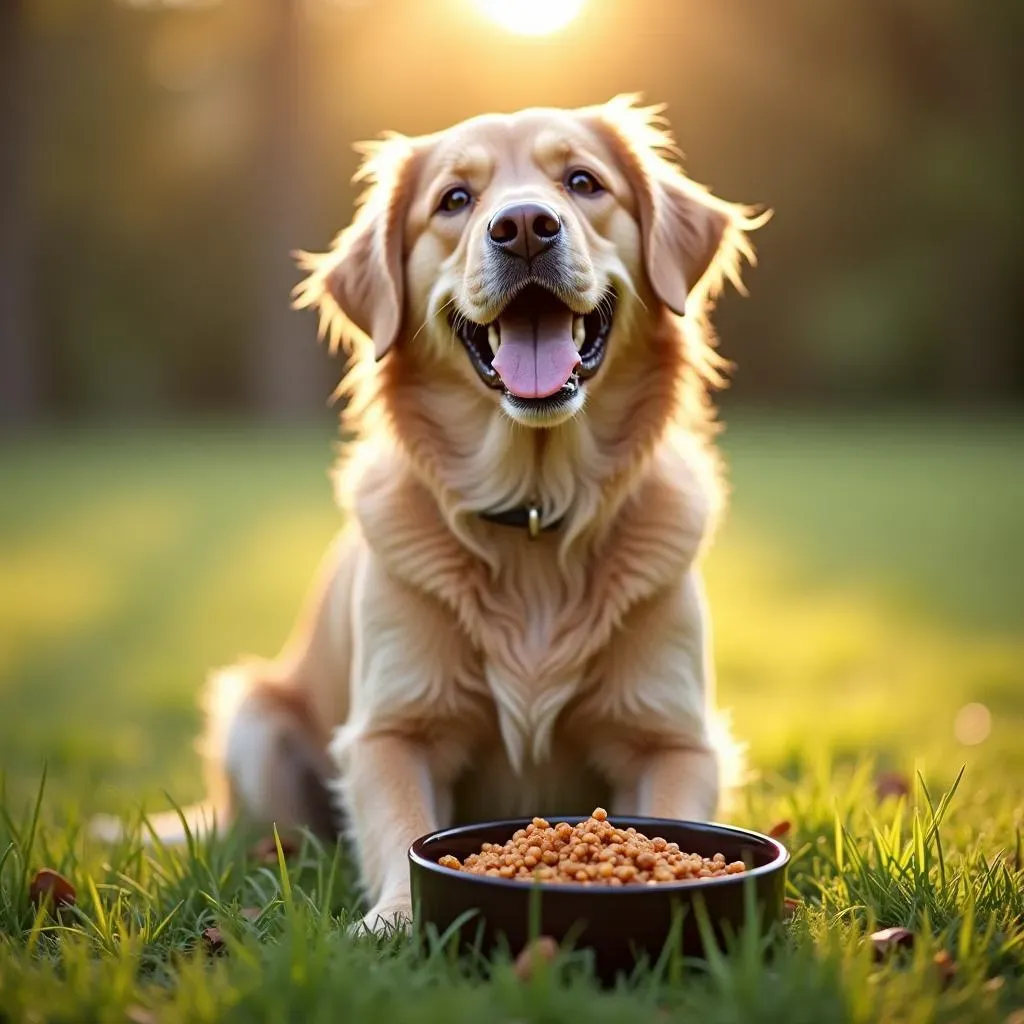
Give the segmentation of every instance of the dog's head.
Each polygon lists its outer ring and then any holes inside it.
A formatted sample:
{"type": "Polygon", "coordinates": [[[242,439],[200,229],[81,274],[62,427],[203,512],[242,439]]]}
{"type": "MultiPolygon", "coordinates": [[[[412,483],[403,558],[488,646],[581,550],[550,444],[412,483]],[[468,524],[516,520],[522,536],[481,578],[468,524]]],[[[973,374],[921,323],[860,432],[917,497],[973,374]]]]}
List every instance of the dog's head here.
{"type": "Polygon", "coordinates": [[[327,255],[303,257],[309,276],[299,289],[297,305],[319,305],[327,321],[350,325],[370,340],[378,361],[394,350],[416,351],[490,395],[508,417],[527,426],[552,427],[582,411],[587,396],[644,335],[634,325],[666,314],[698,313],[724,274],[735,278],[739,255],[751,256],[744,233],[759,225],[745,208],[723,202],[686,178],[672,161],[671,137],[657,125],[654,108],[639,108],[625,96],[604,105],[571,111],[540,109],[475,118],[432,136],[411,139],[395,135],[370,146],[360,176],[370,184],[353,222],[327,255]]]}

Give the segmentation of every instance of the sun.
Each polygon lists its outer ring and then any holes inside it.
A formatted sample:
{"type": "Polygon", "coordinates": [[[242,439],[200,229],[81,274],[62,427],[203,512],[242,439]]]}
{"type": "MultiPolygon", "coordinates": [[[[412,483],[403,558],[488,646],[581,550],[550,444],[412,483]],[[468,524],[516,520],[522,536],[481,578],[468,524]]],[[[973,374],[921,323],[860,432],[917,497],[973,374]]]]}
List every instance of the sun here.
{"type": "Polygon", "coordinates": [[[477,6],[490,18],[505,29],[518,34],[539,36],[553,33],[565,27],[577,16],[583,5],[583,0],[476,0],[477,6]]]}

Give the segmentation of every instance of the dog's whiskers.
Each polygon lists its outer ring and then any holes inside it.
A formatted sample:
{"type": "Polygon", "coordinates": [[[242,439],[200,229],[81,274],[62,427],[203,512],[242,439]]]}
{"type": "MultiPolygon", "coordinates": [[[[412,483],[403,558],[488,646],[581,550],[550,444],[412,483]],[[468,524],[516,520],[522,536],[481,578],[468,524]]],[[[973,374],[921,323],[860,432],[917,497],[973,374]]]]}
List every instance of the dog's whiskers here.
{"type": "Polygon", "coordinates": [[[432,313],[428,314],[412,336],[410,341],[414,341],[432,320],[439,318],[443,315],[448,308],[454,304],[455,300],[455,296],[453,296],[440,307],[432,313]]]}

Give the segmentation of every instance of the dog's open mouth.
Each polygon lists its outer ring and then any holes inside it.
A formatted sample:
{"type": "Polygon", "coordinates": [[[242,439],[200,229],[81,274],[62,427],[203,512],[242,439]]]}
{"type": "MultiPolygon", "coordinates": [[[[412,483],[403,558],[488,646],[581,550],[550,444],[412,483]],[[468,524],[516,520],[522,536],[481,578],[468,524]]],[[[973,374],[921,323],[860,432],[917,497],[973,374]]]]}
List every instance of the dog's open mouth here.
{"type": "Polygon", "coordinates": [[[458,316],[451,317],[452,326],[464,346],[477,373],[488,386],[502,390],[516,402],[535,404],[564,401],[576,393],[581,381],[593,376],[603,362],[615,311],[614,292],[609,292],[593,311],[578,315],[550,291],[536,284],[529,284],[517,294],[494,321],[484,326],[458,316]]]}

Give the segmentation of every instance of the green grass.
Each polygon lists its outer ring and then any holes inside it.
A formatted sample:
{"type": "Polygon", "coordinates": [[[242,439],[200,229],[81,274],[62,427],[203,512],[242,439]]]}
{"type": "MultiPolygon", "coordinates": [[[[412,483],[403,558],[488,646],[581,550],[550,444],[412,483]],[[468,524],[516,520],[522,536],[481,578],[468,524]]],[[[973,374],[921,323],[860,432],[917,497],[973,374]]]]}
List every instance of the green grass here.
{"type": "Polygon", "coordinates": [[[1023,424],[744,418],[724,435],[734,491],[732,509],[707,566],[721,698],[748,747],[756,774],[733,818],[763,830],[783,818],[792,821],[790,888],[802,905],[765,957],[753,931],[725,957],[643,971],[616,992],[599,992],[577,953],[523,984],[504,960],[486,966],[456,960],[440,945],[349,939],[344,928],[357,907],[348,860],[311,843],[287,866],[254,864],[239,837],[184,850],[143,849],[137,835],[112,850],[85,839],[81,822],[94,811],[158,809],[202,794],[191,743],[199,722],[194,698],[205,671],[244,652],[272,654],[283,638],[317,561],[338,523],[326,474],[332,439],[324,434],[220,428],[52,434],[0,449],[0,762],[6,782],[0,821],[0,1021],[125,1021],[155,1007],[158,1020],[605,1021],[1003,1021],[1024,1002],[1024,885],[1020,850],[1024,811],[1024,435],[1023,424]],[[64,871],[78,888],[78,908],[54,919],[30,906],[26,880],[43,864],[64,871]],[[912,951],[876,965],[863,938],[875,924],[910,926],[919,937],[912,951]],[[921,776],[908,800],[877,802],[871,780],[883,768],[921,776]],[[992,727],[982,742],[966,745],[956,734],[957,712],[971,702],[988,708],[992,727]],[[228,954],[210,959],[196,937],[216,920],[228,935],[228,954]],[[958,963],[955,978],[944,988],[933,959],[943,949],[958,963]],[[963,765],[966,773],[947,806],[939,806],[963,765]],[[264,908],[255,923],[238,917],[238,907],[264,908]],[[37,816],[33,811],[45,765],[48,778],[37,816]]]}

